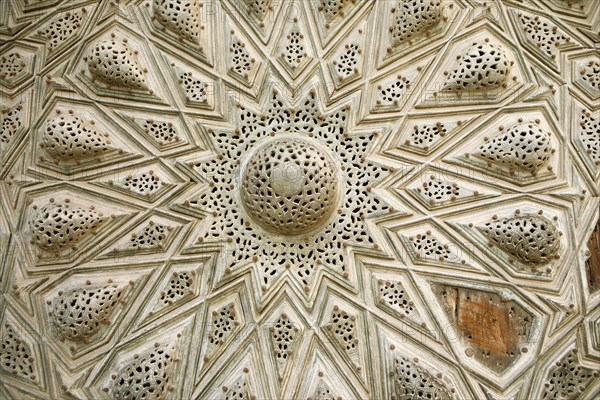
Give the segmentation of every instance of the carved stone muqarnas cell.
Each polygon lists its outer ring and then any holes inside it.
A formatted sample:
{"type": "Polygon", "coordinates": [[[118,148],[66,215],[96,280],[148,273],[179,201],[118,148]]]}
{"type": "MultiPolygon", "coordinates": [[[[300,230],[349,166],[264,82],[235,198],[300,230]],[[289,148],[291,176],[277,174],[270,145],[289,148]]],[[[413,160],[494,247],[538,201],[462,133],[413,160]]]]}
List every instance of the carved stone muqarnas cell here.
{"type": "Polygon", "coordinates": [[[600,9],[594,1],[572,0],[488,1],[462,0],[115,0],[12,0],[0,4],[0,399],[392,399],[396,400],[541,399],[593,399],[600,398],[600,9]]]}

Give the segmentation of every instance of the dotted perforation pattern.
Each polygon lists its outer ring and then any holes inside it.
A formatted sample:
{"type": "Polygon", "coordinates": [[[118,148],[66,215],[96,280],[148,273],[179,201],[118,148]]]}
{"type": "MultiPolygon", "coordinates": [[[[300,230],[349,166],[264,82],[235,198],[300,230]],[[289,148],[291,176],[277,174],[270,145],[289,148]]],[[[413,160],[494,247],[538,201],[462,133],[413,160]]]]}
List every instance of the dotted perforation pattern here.
{"type": "Polygon", "coordinates": [[[560,238],[561,234],[557,227],[549,220],[543,217],[536,215],[525,215],[507,218],[500,219],[486,223],[483,227],[477,228],[486,236],[503,250],[509,253],[523,263],[534,266],[541,266],[549,264],[552,260],[558,258],[558,253],[560,249],[561,240],[560,238]]]}
{"type": "Polygon", "coordinates": [[[180,272],[173,272],[165,288],[160,293],[159,301],[162,306],[167,306],[172,304],[183,298],[193,294],[194,287],[195,271],[184,271],[180,272]]]}
{"type": "Polygon", "coordinates": [[[407,317],[420,322],[420,316],[413,302],[408,295],[405,289],[399,281],[379,280],[377,282],[379,302],[386,305],[396,312],[400,314],[401,317],[407,317]]]}
{"type": "Polygon", "coordinates": [[[544,385],[544,390],[542,394],[542,399],[553,399],[566,398],[573,399],[578,398],[593,381],[598,378],[599,372],[581,365],[578,360],[577,354],[577,350],[573,349],[566,354],[551,367],[545,380],[544,385]]]}
{"type": "Polygon", "coordinates": [[[264,227],[277,233],[292,235],[310,231],[323,222],[337,205],[338,177],[332,161],[327,154],[307,141],[289,138],[270,141],[254,153],[245,167],[242,179],[242,202],[252,218],[264,227]]]}
{"type": "Polygon", "coordinates": [[[153,400],[157,400],[163,398],[173,379],[170,374],[172,367],[173,360],[172,347],[159,346],[142,355],[135,355],[131,361],[116,374],[113,375],[112,392],[114,398],[120,400],[144,399],[153,400]]]}
{"type": "Polygon", "coordinates": [[[87,63],[88,69],[93,78],[98,80],[109,86],[121,86],[128,89],[143,90],[148,90],[147,85],[143,74],[143,70],[139,65],[135,57],[137,50],[131,51],[128,47],[126,38],[122,42],[111,40],[101,41],[94,46],[87,58],[87,63]]]}
{"type": "Polygon", "coordinates": [[[84,14],[88,11],[85,9],[80,10],[74,10],[59,14],[52,19],[44,30],[40,30],[38,33],[47,39],[46,44],[51,51],[57,48],[75,34],[81,27],[82,22],[83,24],[84,14]]]}
{"type": "Polygon", "coordinates": [[[19,76],[20,73],[24,71],[27,64],[24,58],[17,52],[12,52],[7,54],[0,57],[0,80],[7,81],[14,79],[19,76]]]}
{"type": "Polygon", "coordinates": [[[201,26],[200,5],[199,0],[153,0],[153,5],[154,17],[159,24],[168,29],[180,37],[188,40],[197,44],[200,37],[201,26]]]}
{"type": "Polygon", "coordinates": [[[390,34],[392,39],[392,44],[396,45],[412,39],[425,32],[430,28],[438,23],[442,18],[442,0],[402,0],[391,10],[394,15],[393,25],[389,27],[390,34]]]}
{"type": "Polygon", "coordinates": [[[504,133],[497,136],[481,145],[478,150],[477,155],[493,163],[513,169],[524,170],[534,174],[542,167],[547,164],[553,152],[550,133],[546,131],[536,122],[531,121],[527,123],[520,123],[513,126],[504,133]]]}
{"type": "Polygon", "coordinates": [[[20,377],[30,381],[37,379],[36,370],[34,364],[34,359],[32,351],[29,345],[20,337],[18,333],[11,324],[6,324],[3,328],[3,333],[2,340],[0,344],[0,368],[6,372],[20,377]]]}
{"type": "MultiPolygon", "coordinates": [[[[71,206],[67,201],[51,203],[43,206],[36,211],[33,219],[29,221],[32,242],[37,245],[40,249],[50,251],[59,251],[75,244],[100,225],[104,221],[104,217],[92,207],[87,209],[71,206]]],[[[35,210],[39,207],[33,206],[35,210]]]]}
{"type": "Polygon", "coordinates": [[[457,67],[449,74],[443,87],[444,91],[480,91],[497,89],[502,87],[506,87],[511,71],[513,62],[509,60],[508,56],[504,48],[498,45],[485,42],[483,43],[475,43],[468,49],[459,58],[457,67]]]}
{"type": "Polygon", "coordinates": [[[581,141],[585,148],[587,154],[596,165],[600,166],[600,118],[593,118],[591,112],[582,109],[579,125],[579,136],[581,141]]]}
{"type": "Polygon", "coordinates": [[[284,267],[295,267],[296,275],[305,288],[309,288],[316,266],[320,263],[335,269],[338,273],[347,274],[346,244],[351,242],[358,245],[373,246],[373,240],[367,232],[364,222],[365,216],[390,211],[389,207],[370,192],[371,185],[384,177],[387,169],[366,160],[366,154],[375,137],[375,133],[348,135],[345,126],[349,109],[344,108],[325,114],[317,108],[315,92],[310,92],[307,98],[294,109],[287,107],[278,93],[273,91],[270,104],[261,116],[240,104],[239,108],[239,128],[233,132],[215,131],[210,132],[222,156],[204,162],[191,164],[199,174],[209,178],[209,190],[189,202],[199,206],[212,215],[205,233],[200,237],[200,241],[225,241],[232,244],[228,252],[225,274],[249,262],[257,262],[262,284],[267,285],[273,282],[284,267]],[[341,164],[340,169],[346,180],[342,203],[338,215],[307,243],[300,235],[298,241],[282,240],[254,229],[252,222],[240,213],[239,206],[230,193],[236,189],[235,176],[239,161],[263,140],[281,132],[290,135],[297,134],[306,135],[326,146],[341,164]],[[352,210],[362,210],[358,214],[352,210]]]}
{"type": "Polygon", "coordinates": [[[405,357],[395,356],[393,359],[393,366],[392,375],[394,378],[394,386],[397,399],[432,400],[450,400],[455,398],[451,392],[440,379],[434,376],[428,371],[422,368],[409,360],[405,357]]]}
{"type": "Polygon", "coordinates": [[[0,111],[0,145],[4,144],[8,144],[17,132],[23,125],[23,106],[19,104],[10,108],[8,107],[3,107],[0,111]]]}
{"type": "Polygon", "coordinates": [[[95,128],[91,121],[86,121],[72,114],[68,113],[66,114],[60,114],[47,121],[44,131],[41,145],[49,155],[62,161],[69,161],[90,158],[109,153],[112,149],[108,133],[99,133],[95,128]]]}
{"type": "Polygon", "coordinates": [[[73,341],[89,342],[103,326],[109,323],[109,319],[116,306],[123,296],[123,291],[115,284],[92,288],[75,288],[59,292],[52,305],[51,318],[53,329],[57,337],[62,340],[67,339],[73,341]]]}

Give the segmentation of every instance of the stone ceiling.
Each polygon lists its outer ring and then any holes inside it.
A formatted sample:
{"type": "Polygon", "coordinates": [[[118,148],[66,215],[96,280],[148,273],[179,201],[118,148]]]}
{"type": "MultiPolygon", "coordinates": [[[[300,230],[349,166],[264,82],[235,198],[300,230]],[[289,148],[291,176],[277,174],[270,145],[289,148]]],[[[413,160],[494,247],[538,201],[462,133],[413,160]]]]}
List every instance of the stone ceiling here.
{"type": "Polygon", "coordinates": [[[595,1],[573,0],[313,0],[116,0],[110,1],[13,0],[0,2],[0,288],[0,397],[8,399],[591,399],[600,395],[600,10],[595,1]]]}

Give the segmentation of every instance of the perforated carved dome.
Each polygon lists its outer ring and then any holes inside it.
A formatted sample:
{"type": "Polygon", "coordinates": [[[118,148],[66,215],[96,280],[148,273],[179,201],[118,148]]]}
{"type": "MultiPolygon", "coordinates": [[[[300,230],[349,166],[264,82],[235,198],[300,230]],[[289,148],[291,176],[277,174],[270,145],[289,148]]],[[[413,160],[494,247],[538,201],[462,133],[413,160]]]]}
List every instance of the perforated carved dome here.
{"type": "Polygon", "coordinates": [[[48,121],[45,127],[43,138],[43,146],[48,154],[57,159],[65,160],[91,158],[106,153],[110,152],[111,148],[108,138],[108,134],[101,134],[95,129],[90,122],[87,122],[74,115],[59,115],[48,121]]]}
{"type": "Polygon", "coordinates": [[[552,148],[550,134],[543,129],[535,122],[521,123],[512,127],[504,134],[496,137],[492,140],[481,145],[477,155],[497,164],[508,166],[510,168],[515,168],[527,170],[535,172],[547,163],[552,152],[552,148]]]}
{"type": "Polygon", "coordinates": [[[510,218],[486,223],[485,226],[479,229],[502,249],[513,255],[522,262],[533,265],[547,265],[552,259],[556,257],[560,248],[560,235],[559,231],[554,224],[545,218],[534,215],[525,216],[510,218]]]}
{"type": "Polygon", "coordinates": [[[142,69],[138,64],[134,56],[135,53],[130,50],[125,42],[121,43],[113,41],[103,41],[96,44],[92,50],[87,61],[88,67],[92,77],[108,85],[121,85],[127,88],[142,90],[146,89],[146,84],[145,79],[142,73],[142,69]]]}
{"type": "Polygon", "coordinates": [[[214,400],[305,399],[426,400],[600,398],[600,167],[600,61],[594,40],[600,16],[596,2],[585,0],[488,1],[484,0],[109,0],[105,1],[7,0],[0,4],[15,4],[0,24],[5,46],[0,46],[0,258],[2,293],[0,304],[0,400],[40,398],[94,400],[214,400]]]}
{"type": "Polygon", "coordinates": [[[507,82],[511,71],[512,65],[505,50],[502,46],[487,43],[474,43],[459,59],[457,67],[452,72],[444,85],[444,90],[458,91],[465,90],[478,90],[495,89],[500,87],[507,82]]]}
{"type": "Polygon", "coordinates": [[[339,184],[333,161],[327,153],[316,145],[303,139],[283,138],[270,141],[257,149],[248,162],[243,172],[241,198],[246,210],[255,221],[264,228],[272,232],[288,235],[294,235],[308,232],[319,226],[331,215],[337,203],[339,184]]]}

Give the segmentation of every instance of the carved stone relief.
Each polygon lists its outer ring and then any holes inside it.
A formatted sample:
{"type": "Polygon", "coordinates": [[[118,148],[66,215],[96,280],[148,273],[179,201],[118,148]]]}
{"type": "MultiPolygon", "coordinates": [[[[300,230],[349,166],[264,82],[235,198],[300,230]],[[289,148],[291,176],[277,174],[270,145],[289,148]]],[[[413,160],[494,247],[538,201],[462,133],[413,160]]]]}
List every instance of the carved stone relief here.
{"type": "Polygon", "coordinates": [[[600,9],[594,1],[572,0],[308,0],[13,0],[0,2],[0,319],[0,397],[8,399],[562,399],[590,399],[600,397],[600,9]]]}

